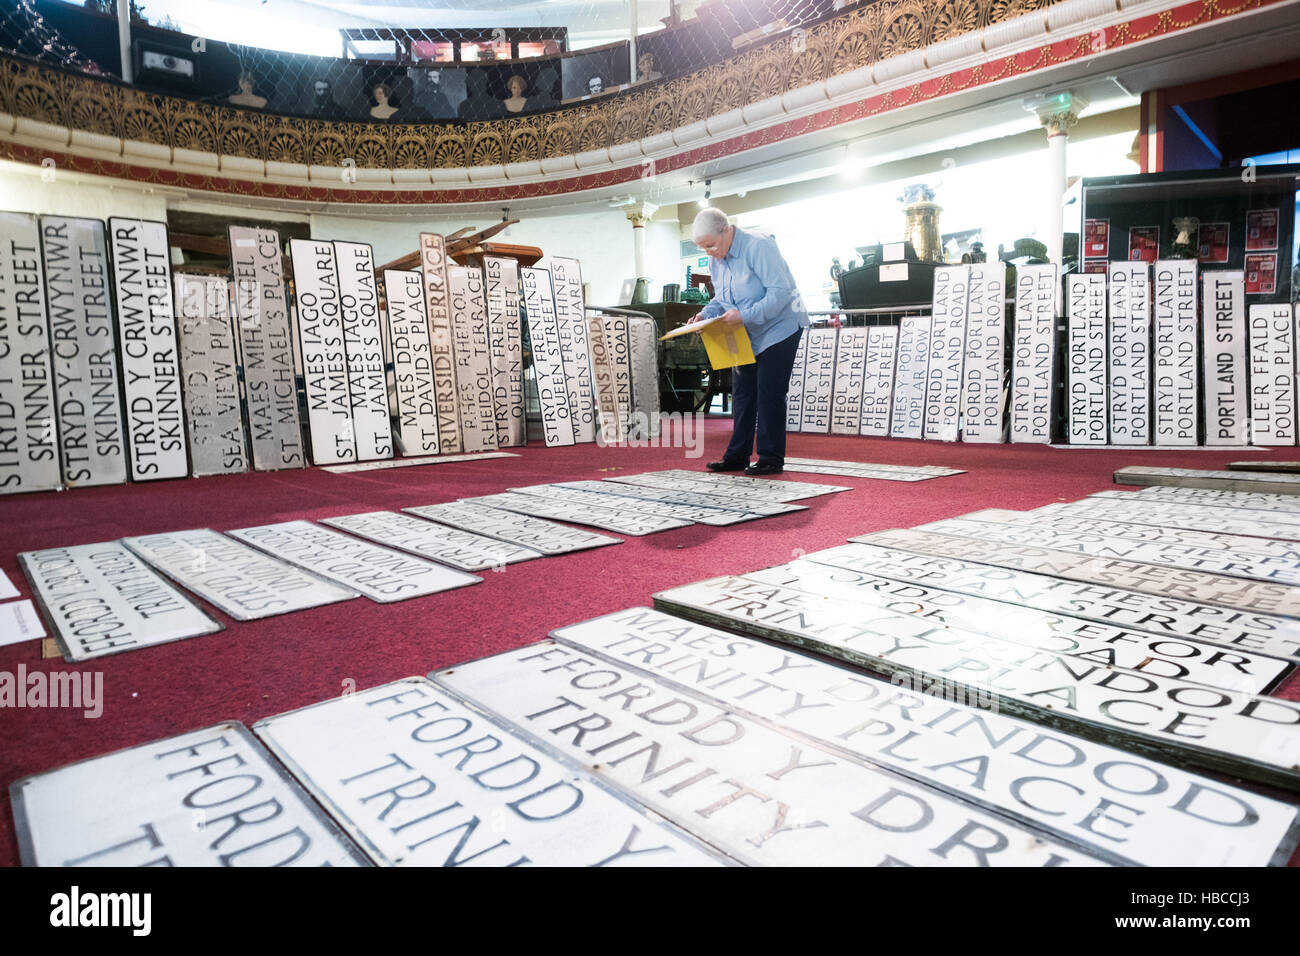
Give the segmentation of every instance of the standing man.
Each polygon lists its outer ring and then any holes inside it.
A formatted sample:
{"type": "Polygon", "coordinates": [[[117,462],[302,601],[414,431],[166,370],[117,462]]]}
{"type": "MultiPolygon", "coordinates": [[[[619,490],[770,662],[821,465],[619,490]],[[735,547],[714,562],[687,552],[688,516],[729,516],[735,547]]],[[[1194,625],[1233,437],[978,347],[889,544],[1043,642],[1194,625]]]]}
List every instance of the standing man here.
{"type": "Polygon", "coordinates": [[[757,362],[732,369],[733,436],[721,460],[707,464],[710,471],[742,471],[748,475],[774,475],[783,472],[786,440],[786,399],[795,356],[803,330],[810,324],[791,272],[772,237],[739,229],[719,209],[707,208],[697,215],[693,224],[694,243],[710,257],[710,269],[715,295],[696,318],[720,317],[719,324],[745,327],[757,362]],[[748,463],[757,432],[757,463],[748,463]]]}

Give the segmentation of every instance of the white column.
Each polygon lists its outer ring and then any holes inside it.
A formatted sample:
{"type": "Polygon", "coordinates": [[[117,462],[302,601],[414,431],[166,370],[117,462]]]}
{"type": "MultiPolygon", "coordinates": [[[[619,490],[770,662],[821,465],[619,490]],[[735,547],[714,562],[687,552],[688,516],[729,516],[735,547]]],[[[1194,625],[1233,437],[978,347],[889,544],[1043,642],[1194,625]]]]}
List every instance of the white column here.
{"type": "Polygon", "coordinates": [[[1068,132],[1077,122],[1079,114],[1087,105],[1086,100],[1069,91],[1038,98],[1026,104],[1036,115],[1047,132],[1048,140],[1047,159],[1045,168],[1041,218],[1041,239],[1047,247],[1048,261],[1061,265],[1064,221],[1063,200],[1067,185],[1067,154],[1068,132]]]}
{"type": "Polygon", "coordinates": [[[1044,240],[1048,250],[1047,259],[1053,263],[1060,265],[1063,251],[1063,232],[1064,222],[1062,202],[1067,183],[1067,150],[1068,134],[1064,127],[1048,128],[1047,184],[1043,210],[1045,234],[1044,240]]]}
{"type": "Polygon", "coordinates": [[[626,217],[633,227],[634,258],[635,279],[646,277],[645,254],[644,248],[645,226],[659,208],[657,205],[643,201],[626,208],[626,217]]]}
{"type": "Polygon", "coordinates": [[[119,42],[121,61],[121,79],[127,83],[133,83],[133,63],[131,47],[130,0],[117,0],[116,5],[117,9],[119,42]]]}
{"type": "Polygon", "coordinates": [[[638,55],[637,50],[637,40],[639,24],[638,0],[628,0],[630,22],[629,51],[629,82],[634,83],[638,81],[637,68],[638,55]]]}

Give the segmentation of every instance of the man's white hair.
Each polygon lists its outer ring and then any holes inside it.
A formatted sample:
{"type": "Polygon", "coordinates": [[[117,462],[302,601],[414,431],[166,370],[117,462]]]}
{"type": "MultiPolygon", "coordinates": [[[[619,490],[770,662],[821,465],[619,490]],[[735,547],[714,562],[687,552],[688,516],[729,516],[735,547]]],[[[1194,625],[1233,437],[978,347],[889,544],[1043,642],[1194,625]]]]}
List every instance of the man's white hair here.
{"type": "Polygon", "coordinates": [[[694,219],[692,233],[695,238],[720,235],[725,232],[730,223],[725,213],[714,207],[708,207],[699,212],[694,219]]]}

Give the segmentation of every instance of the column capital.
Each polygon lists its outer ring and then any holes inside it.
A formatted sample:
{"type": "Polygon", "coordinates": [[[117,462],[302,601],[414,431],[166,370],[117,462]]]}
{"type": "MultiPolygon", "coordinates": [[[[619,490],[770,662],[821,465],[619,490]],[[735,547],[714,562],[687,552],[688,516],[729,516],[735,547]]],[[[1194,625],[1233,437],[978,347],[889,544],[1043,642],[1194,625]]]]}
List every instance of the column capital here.
{"type": "Polygon", "coordinates": [[[1078,122],[1079,116],[1088,104],[1088,100],[1068,90],[1031,98],[1025,101],[1025,108],[1036,115],[1040,123],[1047,131],[1049,139],[1054,137],[1068,135],[1068,131],[1078,122]]]}
{"type": "Polygon", "coordinates": [[[632,223],[633,228],[643,228],[652,218],[660,207],[652,203],[642,201],[633,204],[625,208],[625,214],[628,221],[632,223]]]}

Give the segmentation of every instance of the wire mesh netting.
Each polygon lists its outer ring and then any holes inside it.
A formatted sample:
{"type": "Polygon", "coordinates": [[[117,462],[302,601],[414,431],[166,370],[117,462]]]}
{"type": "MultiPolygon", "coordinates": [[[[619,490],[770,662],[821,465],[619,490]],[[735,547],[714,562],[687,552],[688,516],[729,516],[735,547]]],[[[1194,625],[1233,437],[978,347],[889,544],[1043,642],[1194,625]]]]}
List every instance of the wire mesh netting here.
{"type": "Polygon", "coordinates": [[[140,88],[249,109],[335,120],[414,122],[496,119],[537,112],[694,71],[748,46],[799,30],[852,4],[834,0],[639,0],[634,25],[630,5],[622,0],[559,0],[543,4],[501,0],[442,0],[438,5],[400,0],[379,5],[350,0],[129,0],[131,13],[127,72],[123,68],[116,1],[14,0],[0,16],[0,52],[62,69],[123,78],[140,88]]]}

